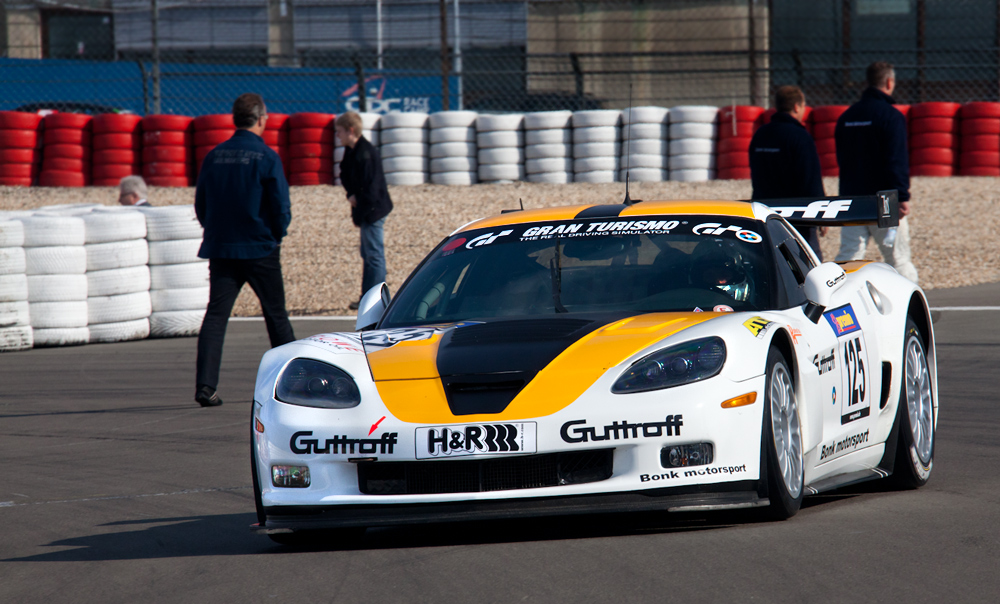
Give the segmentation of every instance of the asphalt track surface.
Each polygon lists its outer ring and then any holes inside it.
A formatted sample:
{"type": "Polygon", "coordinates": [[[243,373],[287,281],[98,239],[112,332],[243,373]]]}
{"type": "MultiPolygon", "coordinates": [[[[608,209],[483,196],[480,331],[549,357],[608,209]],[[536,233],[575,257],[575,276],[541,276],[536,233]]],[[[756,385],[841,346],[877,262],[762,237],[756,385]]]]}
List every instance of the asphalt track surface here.
{"type": "MultiPolygon", "coordinates": [[[[220,408],[201,409],[192,402],[195,338],[26,351],[0,356],[0,459],[3,468],[0,483],[0,602],[673,602],[996,602],[1000,589],[1000,410],[994,385],[1000,358],[1000,284],[929,292],[933,307],[993,306],[987,310],[941,310],[934,313],[938,341],[941,408],[934,472],[928,485],[919,491],[893,491],[876,482],[807,500],[799,514],[787,522],[766,522],[749,513],[653,514],[586,516],[536,521],[423,525],[409,528],[371,529],[357,544],[300,550],[279,546],[247,529],[254,519],[248,457],[249,419],[254,375],[267,341],[262,322],[231,322],[225,350],[220,408]]],[[[297,336],[351,327],[342,321],[295,321],[297,336]]]]}

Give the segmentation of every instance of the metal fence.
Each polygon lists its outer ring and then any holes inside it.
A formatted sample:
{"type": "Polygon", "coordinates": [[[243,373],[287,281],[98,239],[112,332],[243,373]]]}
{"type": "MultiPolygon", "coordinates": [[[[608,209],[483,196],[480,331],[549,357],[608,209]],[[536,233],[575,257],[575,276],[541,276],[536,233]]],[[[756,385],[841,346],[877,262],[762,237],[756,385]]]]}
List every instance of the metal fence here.
{"type": "Polygon", "coordinates": [[[683,104],[766,104],[776,85],[800,84],[813,105],[851,103],[863,87],[864,69],[872,60],[890,60],[897,66],[899,102],[1000,100],[1000,3],[996,0],[477,0],[112,0],[34,1],[0,2],[0,109],[42,105],[66,107],[194,114],[228,112],[233,97],[249,89],[263,93],[272,112],[367,110],[431,111],[464,108],[496,112],[683,104]]]}

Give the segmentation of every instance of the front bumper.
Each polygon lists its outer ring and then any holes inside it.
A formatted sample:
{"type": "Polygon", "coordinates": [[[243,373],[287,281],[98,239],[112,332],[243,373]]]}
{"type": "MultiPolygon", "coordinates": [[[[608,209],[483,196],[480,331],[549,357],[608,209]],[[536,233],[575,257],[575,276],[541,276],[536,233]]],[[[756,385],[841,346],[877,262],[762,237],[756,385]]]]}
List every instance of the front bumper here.
{"type": "Polygon", "coordinates": [[[585,514],[660,511],[674,512],[748,508],[768,505],[768,500],[757,493],[757,481],[743,481],[646,490],[638,492],[527,499],[471,501],[415,504],[307,506],[285,506],[265,507],[266,521],[264,526],[254,525],[253,529],[261,532],[278,533],[302,530],[405,525],[409,524],[511,519],[585,514]]]}

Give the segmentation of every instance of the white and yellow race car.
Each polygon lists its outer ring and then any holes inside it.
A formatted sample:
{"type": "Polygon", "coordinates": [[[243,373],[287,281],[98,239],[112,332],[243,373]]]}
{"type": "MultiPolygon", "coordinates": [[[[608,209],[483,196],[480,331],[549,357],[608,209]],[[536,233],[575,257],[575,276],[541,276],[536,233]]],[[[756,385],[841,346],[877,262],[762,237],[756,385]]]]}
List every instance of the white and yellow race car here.
{"type": "Polygon", "coordinates": [[[268,351],[260,364],[253,407],[251,459],[259,530],[283,542],[309,531],[424,522],[644,510],[709,510],[760,506],[775,519],[795,515],[803,497],[867,479],[891,476],[905,486],[921,486],[932,470],[937,408],[935,345],[928,304],[921,289],[881,262],[821,263],[791,224],[894,224],[898,219],[894,195],[878,196],[760,202],[665,201],[515,211],[464,225],[439,244],[411,274],[393,300],[383,283],[362,298],[356,332],[317,335],[268,351]]]}

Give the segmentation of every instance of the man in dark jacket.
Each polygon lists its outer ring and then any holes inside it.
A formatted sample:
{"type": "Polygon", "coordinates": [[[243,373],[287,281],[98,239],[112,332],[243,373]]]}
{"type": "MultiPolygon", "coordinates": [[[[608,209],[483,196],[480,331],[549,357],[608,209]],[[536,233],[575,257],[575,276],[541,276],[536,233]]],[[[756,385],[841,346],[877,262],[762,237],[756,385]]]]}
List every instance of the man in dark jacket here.
{"type": "MultiPolygon", "coordinates": [[[[825,196],[818,153],[813,139],[802,124],[806,109],[806,101],[803,92],[796,86],[781,86],[775,93],[775,113],[769,122],[757,130],[750,143],[749,158],[753,190],[752,199],[772,199],[825,196]]],[[[799,231],[822,261],[817,227],[798,227],[799,231]]]]}
{"type": "Polygon", "coordinates": [[[210,299],[199,335],[195,400],[203,406],[221,406],[222,401],[216,392],[219,376],[224,338],[231,310],[244,283],[248,282],[260,301],[272,347],[292,342],[295,338],[285,307],[285,299],[280,260],[280,245],[291,219],[289,192],[280,158],[261,138],[267,119],[266,107],[260,95],[247,93],[240,96],[233,105],[233,122],[238,129],[231,138],[215,147],[204,159],[196,188],[195,211],[205,231],[198,257],[209,259],[210,277],[210,299]]]}
{"type": "Polygon", "coordinates": [[[879,61],[869,66],[866,73],[868,86],[860,100],[844,112],[838,120],[835,131],[836,150],[840,173],[839,195],[871,195],[881,190],[894,189],[898,191],[900,222],[896,229],[878,229],[875,225],[843,227],[841,231],[841,245],[836,261],[863,259],[869,238],[874,238],[886,262],[893,265],[900,274],[915,282],[919,277],[911,260],[908,222],[904,219],[910,213],[909,165],[906,124],[905,118],[894,106],[892,95],[896,82],[894,70],[891,64],[879,61]]]}
{"type": "MultiPolygon", "coordinates": [[[[386,264],[384,254],[383,232],[385,219],[393,208],[378,151],[362,134],[363,123],[360,115],[354,112],[347,112],[337,117],[335,125],[337,136],[346,148],[341,163],[340,178],[351,206],[352,222],[360,228],[360,253],[363,260],[363,269],[361,295],[386,279],[386,264]]],[[[353,310],[359,307],[359,301],[349,303],[349,308],[353,310]]]]}

